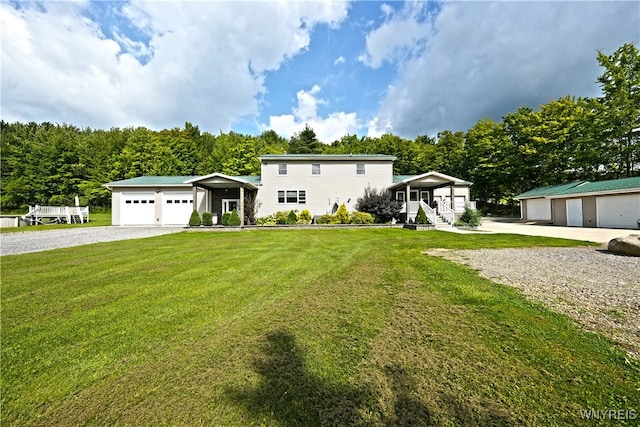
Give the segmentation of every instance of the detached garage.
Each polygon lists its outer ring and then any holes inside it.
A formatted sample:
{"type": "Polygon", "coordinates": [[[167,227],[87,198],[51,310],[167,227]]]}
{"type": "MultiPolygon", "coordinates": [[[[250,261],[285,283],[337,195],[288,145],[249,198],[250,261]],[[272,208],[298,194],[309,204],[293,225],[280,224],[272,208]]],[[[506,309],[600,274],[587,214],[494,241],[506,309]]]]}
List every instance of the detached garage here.
{"type": "Polygon", "coordinates": [[[534,206],[540,206],[547,201],[551,214],[551,220],[554,225],[584,227],[616,228],[629,229],[640,229],[640,176],[622,179],[592,182],[584,181],[561,185],[535,188],[516,197],[521,203],[522,220],[534,220],[529,215],[536,212],[535,208],[530,211],[529,204],[533,201],[534,206]]]}

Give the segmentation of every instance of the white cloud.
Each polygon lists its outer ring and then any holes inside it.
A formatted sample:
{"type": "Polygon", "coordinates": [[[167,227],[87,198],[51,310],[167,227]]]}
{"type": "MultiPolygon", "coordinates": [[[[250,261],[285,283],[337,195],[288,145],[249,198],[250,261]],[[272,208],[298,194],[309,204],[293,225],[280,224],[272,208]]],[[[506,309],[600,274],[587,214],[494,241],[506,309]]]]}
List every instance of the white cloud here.
{"type": "MultiPolygon", "coordinates": [[[[417,31],[413,33],[426,48],[417,55],[405,56],[399,65],[399,78],[390,86],[377,114],[378,120],[371,132],[382,132],[390,124],[396,134],[411,137],[421,134],[434,134],[444,129],[466,130],[485,115],[497,120],[521,106],[536,107],[552,99],[567,95],[580,96],[598,96],[599,88],[595,81],[602,70],[596,62],[597,49],[610,53],[626,42],[638,41],[640,22],[640,2],[448,2],[443,5],[428,34],[417,31]]],[[[413,37],[393,38],[392,33],[402,28],[415,29],[418,22],[411,13],[405,13],[409,18],[403,26],[395,16],[367,36],[366,64],[375,66],[398,57],[394,52],[412,43],[413,37]]]]}
{"type": "Polygon", "coordinates": [[[317,106],[326,103],[318,96],[321,89],[318,85],[314,85],[310,91],[301,90],[297,92],[297,107],[293,109],[291,114],[270,117],[268,126],[264,125],[261,127],[275,130],[278,134],[289,137],[303,129],[305,124],[308,124],[315,132],[318,138],[321,142],[328,143],[335,141],[348,134],[355,134],[359,128],[358,121],[356,113],[335,112],[330,114],[325,118],[318,116],[317,106]]]}
{"type": "Polygon", "coordinates": [[[343,56],[339,56],[334,62],[334,66],[345,63],[346,60],[345,59],[343,56]]]}
{"type": "Polygon", "coordinates": [[[181,126],[189,120],[208,130],[228,129],[238,117],[258,114],[258,99],[264,91],[265,72],[280,68],[282,62],[308,49],[313,27],[323,22],[335,28],[347,15],[348,3],[339,2],[151,2],[134,0],[129,3],[112,2],[108,7],[117,8],[117,14],[130,20],[131,25],[148,37],[148,44],[129,36],[126,28],[114,29],[114,41],[103,34],[98,23],[88,18],[89,2],[0,3],[2,50],[2,116],[4,120],[67,122],[82,126],[102,127],[140,125],[158,128],[181,126]]]}

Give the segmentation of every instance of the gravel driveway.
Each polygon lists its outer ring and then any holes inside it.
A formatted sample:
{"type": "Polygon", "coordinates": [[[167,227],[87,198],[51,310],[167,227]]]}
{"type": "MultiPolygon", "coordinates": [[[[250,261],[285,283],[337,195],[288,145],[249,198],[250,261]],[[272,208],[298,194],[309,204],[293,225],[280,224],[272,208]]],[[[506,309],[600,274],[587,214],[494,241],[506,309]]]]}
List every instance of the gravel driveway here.
{"type": "Polygon", "coordinates": [[[30,231],[0,234],[0,255],[10,255],[77,246],[94,243],[143,238],[184,231],[184,227],[119,227],[105,226],[101,227],[73,228],[69,229],[30,231]]]}
{"type": "Polygon", "coordinates": [[[433,250],[426,253],[468,265],[477,270],[482,277],[517,288],[527,297],[573,318],[586,330],[601,333],[615,341],[633,357],[640,359],[640,258],[616,255],[608,252],[603,247],[500,249],[462,250],[458,251],[433,250]]]}

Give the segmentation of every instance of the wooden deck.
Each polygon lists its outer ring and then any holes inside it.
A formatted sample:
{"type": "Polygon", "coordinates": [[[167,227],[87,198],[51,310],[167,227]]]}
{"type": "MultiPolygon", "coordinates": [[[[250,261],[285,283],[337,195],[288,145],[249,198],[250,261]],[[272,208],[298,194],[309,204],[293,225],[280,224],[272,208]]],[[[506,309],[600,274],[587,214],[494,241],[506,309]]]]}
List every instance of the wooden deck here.
{"type": "Polygon", "coordinates": [[[67,206],[43,206],[37,205],[35,206],[29,206],[29,212],[22,217],[29,225],[43,224],[43,221],[47,221],[47,223],[84,223],[89,221],[89,206],[82,207],[78,206],[71,207],[67,206]]]}

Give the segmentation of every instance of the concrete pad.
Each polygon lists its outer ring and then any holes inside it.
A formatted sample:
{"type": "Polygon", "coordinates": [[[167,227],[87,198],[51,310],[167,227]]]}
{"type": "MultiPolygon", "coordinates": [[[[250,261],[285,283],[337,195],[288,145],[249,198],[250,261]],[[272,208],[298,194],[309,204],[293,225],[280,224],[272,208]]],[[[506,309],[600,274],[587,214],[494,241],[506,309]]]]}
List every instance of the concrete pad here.
{"type": "Polygon", "coordinates": [[[509,233],[536,236],[543,236],[588,241],[599,243],[607,243],[612,239],[635,233],[639,230],[629,229],[591,228],[573,227],[569,227],[546,225],[541,225],[534,223],[521,222],[519,219],[497,218],[483,218],[482,223],[478,230],[481,231],[497,233],[509,233]]]}

